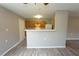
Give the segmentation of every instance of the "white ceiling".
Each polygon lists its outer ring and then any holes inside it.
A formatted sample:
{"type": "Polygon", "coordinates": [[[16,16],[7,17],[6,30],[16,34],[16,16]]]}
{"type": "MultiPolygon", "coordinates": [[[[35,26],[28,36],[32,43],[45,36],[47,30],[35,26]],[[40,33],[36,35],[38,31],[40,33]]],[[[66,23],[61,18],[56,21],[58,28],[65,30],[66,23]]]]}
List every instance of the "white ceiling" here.
{"type": "Polygon", "coordinates": [[[55,11],[58,10],[62,10],[69,11],[69,15],[74,16],[74,15],[79,16],[79,3],[50,3],[46,6],[43,6],[45,5],[41,3],[37,3],[36,5],[33,3],[26,4],[20,3],[1,3],[0,5],[6,8],[11,11],[12,11],[18,15],[19,15],[25,18],[33,18],[33,16],[39,14],[43,16],[45,18],[49,18],[54,15],[55,11]]]}

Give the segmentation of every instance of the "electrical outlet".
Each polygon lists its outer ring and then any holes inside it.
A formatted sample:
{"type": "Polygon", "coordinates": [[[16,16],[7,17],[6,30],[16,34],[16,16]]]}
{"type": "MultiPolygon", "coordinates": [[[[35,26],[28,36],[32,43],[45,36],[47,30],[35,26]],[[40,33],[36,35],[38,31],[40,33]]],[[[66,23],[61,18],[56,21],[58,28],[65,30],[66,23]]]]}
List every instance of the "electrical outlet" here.
{"type": "Polygon", "coordinates": [[[45,37],[44,40],[47,40],[45,37]]]}
{"type": "Polygon", "coordinates": [[[7,41],[9,40],[5,40],[5,43],[9,42],[7,41]]]}

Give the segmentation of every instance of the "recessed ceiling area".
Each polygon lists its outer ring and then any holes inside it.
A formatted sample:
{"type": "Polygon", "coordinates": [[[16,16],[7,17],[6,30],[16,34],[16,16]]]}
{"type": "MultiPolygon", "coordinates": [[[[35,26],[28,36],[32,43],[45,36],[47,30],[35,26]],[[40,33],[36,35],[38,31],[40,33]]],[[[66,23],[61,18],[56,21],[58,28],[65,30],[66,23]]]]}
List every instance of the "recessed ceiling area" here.
{"type": "Polygon", "coordinates": [[[60,10],[68,11],[70,16],[79,16],[79,3],[50,3],[47,5],[42,4],[44,3],[35,3],[37,4],[33,3],[29,3],[27,4],[21,3],[0,3],[0,7],[1,6],[17,14],[18,15],[23,17],[24,18],[33,18],[33,16],[38,14],[43,16],[43,18],[48,18],[52,17],[55,13],[55,11],[60,10]]]}

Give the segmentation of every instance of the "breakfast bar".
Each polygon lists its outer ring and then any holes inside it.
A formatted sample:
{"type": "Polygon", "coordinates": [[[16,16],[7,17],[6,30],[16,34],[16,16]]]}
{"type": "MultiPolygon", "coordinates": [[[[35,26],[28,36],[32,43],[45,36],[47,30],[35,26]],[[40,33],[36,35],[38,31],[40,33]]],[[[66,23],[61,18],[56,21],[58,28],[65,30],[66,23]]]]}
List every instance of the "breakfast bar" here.
{"type": "MultiPolygon", "coordinates": [[[[26,43],[28,49],[29,48],[65,48],[65,44],[66,40],[64,40],[60,39],[61,35],[60,37],[58,33],[57,34],[55,30],[47,29],[41,29],[43,30],[39,29],[25,29],[26,34],[26,38],[27,44],[26,43]],[[57,36],[58,36],[58,37],[57,38],[57,36]]],[[[63,36],[63,35],[62,34],[62,36],[63,36]]]]}
{"type": "Polygon", "coordinates": [[[46,19],[41,19],[41,17],[38,21],[38,19],[34,20],[30,20],[32,21],[28,20],[26,22],[26,29],[24,30],[26,33],[26,40],[27,44],[26,42],[27,48],[65,48],[66,46],[67,35],[66,37],[67,33],[67,29],[68,19],[68,12],[64,11],[58,11],[55,13],[55,17],[50,19],[48,20],[50,21],[46,21],[46,19]]]}

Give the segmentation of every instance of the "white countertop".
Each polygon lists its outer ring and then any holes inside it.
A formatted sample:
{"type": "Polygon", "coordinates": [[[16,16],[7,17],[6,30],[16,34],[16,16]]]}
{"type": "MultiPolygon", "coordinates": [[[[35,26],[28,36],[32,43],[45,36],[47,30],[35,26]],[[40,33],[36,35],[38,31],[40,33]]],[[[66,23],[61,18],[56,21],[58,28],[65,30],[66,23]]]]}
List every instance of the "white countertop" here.
{"type": "Polygon", "coordinates": [[[23,31],[55,31],[55,29],[51,30],[53,29],[26,29],[23,31]]]}

